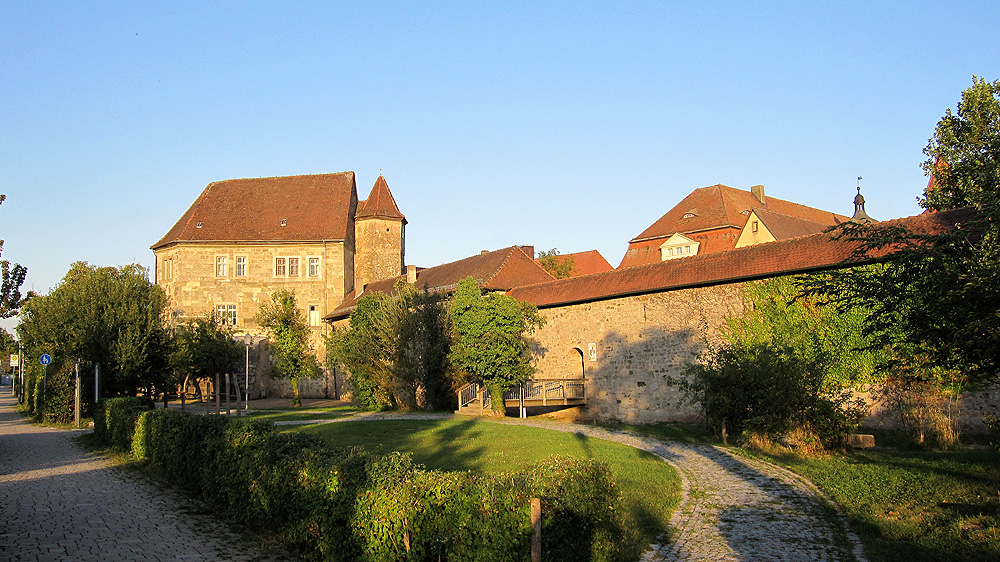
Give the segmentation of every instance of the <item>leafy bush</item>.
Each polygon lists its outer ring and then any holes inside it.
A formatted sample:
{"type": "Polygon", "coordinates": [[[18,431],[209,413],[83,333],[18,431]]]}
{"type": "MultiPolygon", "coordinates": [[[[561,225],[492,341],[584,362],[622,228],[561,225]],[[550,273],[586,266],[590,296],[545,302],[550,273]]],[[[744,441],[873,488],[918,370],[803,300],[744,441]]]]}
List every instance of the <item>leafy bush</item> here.
{"type": "MultiPolygon", "coordinates": [[[[279,434],[272,424],[258,420],[186,415],[173,409],[138,412],[139,403],[109,403],[108,420],[136,419],[130,447],[136,457],[241,523],[269,531],[304,555],[330,560],[463,560],[506,561],[526,558],[530,543],[530,497],[540,497],[543,505],[543,537],[546,560],[607,560],[619,558],[625,535],[618,507],[619,495],[606,466],[594,460],[548,459],[533,470],[509,474],[479,475],[462,472],[427,471],[414,464],[408,454],[371,455],[360,449],[329,450],[317,438],[301,433],[279,434]]],[[[103,433],[111,434],[111,421],[103,433]]]]}
{"type": "Polygon", "coordinates": [[[857,426],[865,413],[860,401],[849,399],[849,394],[842,392],[824,392],[825,366],[821,357],[805,357],[792,347],[773,342],[768,344],[725,345],[710,349],[704,358],[705,363],[689,365],[685,372],[689,379],[679,382],[692,398],[700,403],[710,422],[731,434],[739,434],[745,431],[774,436],[795,428],[806,427],[816,432],[826,447],[842,446],[850,429],[857,426]]]}
{"type": "Polygon", "coordinates": [[[1000,418],[991,415],[983,417],[983,421],[990,433],[991,437],[990,443],[993,448],[1000,451],[1000,418]]]}
{"type": "Polygon", "coordinates": [[[94,437],[100,443],[121,451],[130,451],[132,447],[133,436],[136,428],[137,420],[142,412],[156,408],[151,398],[143,397],[122,397],[102,400],[95,409],[94,422],[94,437]]]}

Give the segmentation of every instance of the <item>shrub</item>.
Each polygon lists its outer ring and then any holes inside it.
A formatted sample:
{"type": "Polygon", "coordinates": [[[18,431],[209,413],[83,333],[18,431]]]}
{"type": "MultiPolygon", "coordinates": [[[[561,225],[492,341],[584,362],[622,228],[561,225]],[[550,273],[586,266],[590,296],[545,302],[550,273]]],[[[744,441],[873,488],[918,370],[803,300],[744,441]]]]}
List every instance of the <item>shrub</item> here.
{"type": "MultiPolygon", "coordinates": [[[[526,558],[530,545],[530,497],[541,497],[543,508],[543,535],[546,560],[607,560],[619,558],[625,534],[617,506],[619,495],[606,466],[594,460],[548,459],[533,469],[512,474],[483,475],[461,472],[427,471],[414,464],[408,454],[371,455],[359,449],[329,450],[318,438],[300,433],[281,434],[268,422],[212,416],[192,416],[173,410],[140,411],[138,403],[107,401],[108,419],[116,424],[133,416],[131,451],[139,459],[244,525],[269,531],[302,555],[330,560],[398,561],[403,560],[461,560],[506,561],[526,558]]],[[[104,433],[115,433],[108,421],[104,433]]]]}
{"type": "Polygon", "coordinates": [[[991,439],[990,440],[990,445],[996,450],[1000,451],[1000,418],[991,415],[983,417],[983,421],[989,431],[991,439]]]}
{"type": "Polygon", "coordinates": [[[730,434],[739,434],[745,431],[773,437],[796,428],[808,428],[816,432],[826,447],[841,446],[849,430],[857,426],[865,413],[861,401],[849,399],[849,393],[825,390],[826,367],[822,356],[806,356],[790,346],[772,342],[768,343],[730,344],[710,349],[703,358],[704,363],[689,365],[685,372],[687,380],[677,381],[692,399],[700,404],[708,419],[718,430],[724,429],[730,434]]]}
{"type": "Polygon", "coordinates": [[[102,400],[95,409],[94,422],[94,435],[97,442],[120,451],[130,451],[132,447],[133,436],[135,432],[137,419],[142,412],[154,409],[155,406],[152,399],[144,397],[121,397],[102,400]]]}

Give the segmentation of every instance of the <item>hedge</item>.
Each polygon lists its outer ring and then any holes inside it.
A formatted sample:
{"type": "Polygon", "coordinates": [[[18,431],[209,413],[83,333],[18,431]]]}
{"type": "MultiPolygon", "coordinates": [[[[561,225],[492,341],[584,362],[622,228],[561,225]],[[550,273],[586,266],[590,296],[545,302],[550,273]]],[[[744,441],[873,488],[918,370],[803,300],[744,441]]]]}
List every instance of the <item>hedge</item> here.
{"type": "MultiPolygon", "coordinates": [[[[429,471],[413,463],[408,453],[373,455],[361,449],[330,449],[317,438],[301,433],[278,433],[273,423],[250,419],[189,415],[176,410],[142,411],[135,419],[133,434],[123,441],[124,434],[109,429],[105,432],[116,449],[131,450],[135,457],[238,522],[267,531],[307,558],[330,560],[400,561],[404,560],[503,561],[528,559],[531,538],[530,497],[541,497],[543,509],[543,559],[547,561],[614,560],[622,556],[625,533],[618,509],[620,495],[606,466],[597,460],[553,457],[521,472],[485,475],[462,472],[429,471]]],[[[138,405],[108,407],[108,427],[112,418],[125,420],[138,405]]]]}

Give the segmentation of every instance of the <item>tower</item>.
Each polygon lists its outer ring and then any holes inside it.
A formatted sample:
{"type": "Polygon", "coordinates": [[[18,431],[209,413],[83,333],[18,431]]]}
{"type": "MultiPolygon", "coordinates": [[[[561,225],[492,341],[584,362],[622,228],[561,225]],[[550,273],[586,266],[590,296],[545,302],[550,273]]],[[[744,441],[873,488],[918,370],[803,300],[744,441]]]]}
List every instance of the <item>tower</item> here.
{"type": "Polygon", "coordinates": [[[355,218],[355,250],[354,263],[355,291],[360,292],[365,284],[375,281],[400,275],[404,272],[405,256],[405,226],[407,222],[403,214],[399,211],[383,176],[379,175],[369,196],[363,203],[359,203],[355,218]]]}

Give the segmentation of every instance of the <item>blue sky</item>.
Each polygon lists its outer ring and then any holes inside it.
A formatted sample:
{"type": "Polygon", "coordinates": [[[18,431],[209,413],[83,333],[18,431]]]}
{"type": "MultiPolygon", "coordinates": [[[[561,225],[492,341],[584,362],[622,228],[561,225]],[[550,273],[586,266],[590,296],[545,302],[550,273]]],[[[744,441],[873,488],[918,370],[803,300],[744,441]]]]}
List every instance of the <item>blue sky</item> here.
{"type": "Polygon", "coordinates": [[[475,3],[36,2],[6,1],[0,4],[0,190],[9,197],[0,210],[0,237],[6,240],[3,257],[29,267],[25,289],[47,292],[78,259],[101,265],[154,262],[149,247],[168,230],[209,182],[233,178],[355,171],[363,198],[381,171],[408,219],[406,261],[426,267],[518,243],[569,252],[596,249],[617,266],[630,240],[695,188],[720,183],[744,189],[759,183],[773,196],[849,215],[859,175],[870,215],[883,219],[917,214],[916,198],[927,182],[919,166],[934,125],[976,75],[1000,80],[1000,2],[581,3],[506,3],[482,9],[475,3]]]}

